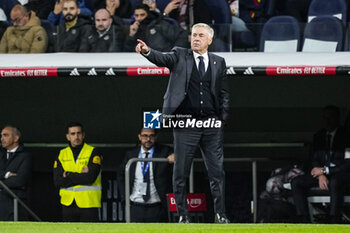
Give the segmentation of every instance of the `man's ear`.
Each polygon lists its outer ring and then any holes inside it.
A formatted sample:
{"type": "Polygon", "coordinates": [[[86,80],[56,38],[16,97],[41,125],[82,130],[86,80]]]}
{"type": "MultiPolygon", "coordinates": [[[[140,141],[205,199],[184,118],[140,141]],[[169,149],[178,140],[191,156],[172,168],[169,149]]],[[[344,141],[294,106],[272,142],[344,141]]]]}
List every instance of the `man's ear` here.
{"type": "Polygon", "coordinates": [[[78,8],[78,15],[80,15],[80,8],[78,8]]]}

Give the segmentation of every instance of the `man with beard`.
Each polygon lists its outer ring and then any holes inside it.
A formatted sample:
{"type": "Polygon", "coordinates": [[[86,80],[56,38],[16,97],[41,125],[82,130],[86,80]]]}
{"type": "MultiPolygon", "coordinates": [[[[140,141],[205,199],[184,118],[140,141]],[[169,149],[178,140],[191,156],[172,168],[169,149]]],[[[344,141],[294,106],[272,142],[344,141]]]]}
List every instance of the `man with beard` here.
{"type": "Polygon", "coordinates": [[[141,4],[135,7],[134,14],[135,21],[130,26],[129,30],[129,34],[126,39],[125,44],[124,50],[127,52],[131,52],[135,51],[135,47],[137,44],[137,39],[140,39],[144,41],[156,50],[164,52],[169,51],[175,46],[183,47],[187,47],[188,41],[187,32],[180,27],[172,24],[165,20],[163,15],[159,15],[153,12],[149,11],[149,6],[145,4],[141,4]]]}
{"type": "Polygon", "coordinates": [[[87,43],[88,41],[88,52],[121,52],[123,43],[123,35],[121,25],[113,25],[113,19],[108,10],[101,8],[95,14],[95,29],[92,33],[88,38],[87,43]]]}
{"type": "Polygon", "coordinates": [[[84,142],[85,134],[82,124],[76,122],[72,122],[67,125],[67,131],[66,138],[69,142],[69,146],[61,150],[58,157],[54,163],[53,170],[54,182],[55,186],[60,188],[59,194],[61,198],[63,221],[66,222],[95,222],[99,221],[98,210],[101,206],[101,192],[102,188],[101,183],[101,162],[102,158],[95,148],[89,145],[84,142]]]}
{"type": "Polygon", "coordinates": [[[87,43],[87,39],[91,32],[91,26],[88,20],[77,16],[80,14],[80,10],[78,7],[76,0],[65,0],[63,4],[63,8],[62,12],[66,23],[60,25],[59,28],[58,35],[57,44],[56,48],[57,52],[88,52],[87,43]]]}
{"type": "Polygon", "coordinates": [[[174,155],[170,147],[156,144],[157,135],[154,129],[141,129],[138,138],[141,145],[127,152],[119,169],[119,172],[117,177],[120,189],[122,200],[125,200],[125,167],[128,161],[132,158],[168,158],[169,163],[160,162],[156,163],[148,162],[141,162],[133,163],[130,168],[130,183],[131,193],[130,197],[131,205],[131,222],[165,222],[167,214],[166,213],[167,205],[166,194],[171,192],[171,168],[170,163],[174,163],[174,155]]]}
{"type": "Polygon", "coordinates": [[[46,50],[48,42],[46,31],[40,25],[40,20],[33,11],[28,11],[24,6],[20,5],[15,5],[11,11],[11,21],[13,26],[8,27],[5,32],[1,40],[0,47],[0,53],[44,53],[46,50]]]}

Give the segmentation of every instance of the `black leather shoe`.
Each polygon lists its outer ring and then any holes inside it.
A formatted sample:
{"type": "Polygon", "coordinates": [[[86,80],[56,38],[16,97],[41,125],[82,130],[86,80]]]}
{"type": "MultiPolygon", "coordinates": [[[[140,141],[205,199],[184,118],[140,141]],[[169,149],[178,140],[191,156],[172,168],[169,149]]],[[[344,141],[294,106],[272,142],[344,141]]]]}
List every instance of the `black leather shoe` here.
{"type": "Polygon", "coordinates": [[[226,224],[230,223],[229,219],[227,218],[225,214],[215,214],[215,223],[226,224]]]}
{"type": "Polygon", "coordinates": [[[185,215],[181,215],[179,218],[179,223],[190,223],[190,218],[189,217],[185,215]]]}

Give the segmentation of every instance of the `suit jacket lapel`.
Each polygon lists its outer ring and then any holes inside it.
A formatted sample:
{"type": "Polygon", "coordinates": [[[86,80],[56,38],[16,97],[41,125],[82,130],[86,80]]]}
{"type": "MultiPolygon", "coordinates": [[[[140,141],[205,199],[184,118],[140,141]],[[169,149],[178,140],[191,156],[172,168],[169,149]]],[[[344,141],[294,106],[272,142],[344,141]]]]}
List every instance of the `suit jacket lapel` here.
{"type": "MultiPolygon", "coordinates": [[[[159,156],[159,152],[157,147],[155,144],[154,149],[153,157],[151,158],[158,158],[159,156]]],[[[156,169],[158,165],[157,161],[156,163],[152,163],[153,177],[156,177],[156,169]]]]}
{"type": "Polygon", "coordinates": [[[191,49],[189,49],[185,59],[186,59],[186,91],[188,90],[189,82],[191,77],[193,65],[194,60],[193,55],[193,53],[191,49]]]}
{"type": "Polygon", "coordinates": [[[210,67],[211,69],[211,90],[214,95],[215,95],[215,85],[217,70],[217,62],[214,57],[213,57],[211,53],[208,53],[210,67]]]}

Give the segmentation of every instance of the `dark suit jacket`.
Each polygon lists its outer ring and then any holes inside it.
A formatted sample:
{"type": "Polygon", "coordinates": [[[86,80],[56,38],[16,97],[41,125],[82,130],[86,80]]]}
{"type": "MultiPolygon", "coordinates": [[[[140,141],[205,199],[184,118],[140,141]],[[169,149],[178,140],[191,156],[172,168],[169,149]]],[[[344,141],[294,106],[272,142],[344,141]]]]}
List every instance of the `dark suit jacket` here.
{"type": "MultiPolygon", "coordinates": [[[[167,90],[164,96],[163,110],[162,114],[173,114],[185,98],[187,94],[188,89],[194,63],[193,51],[190,49],[175,47],[170,53],[164,53],[151,49],[149,55],[145,57],[150,61],[158,66],[169,68],[171,72],[167,90]]],[[[210,67],[211,65],[211,92],[214,98],[214,102],[216,110],[219,114],[219,119],[226,121],[228,117],[229,109],[229,96],[226,73],[226,64],[224,58],[208,52],[210,67]]]]}
{"type": "MultiPolygon", "coordinates": [[[[336,167],[330,167],[330,174],[336,173],[342,171],[349,169],[350,159],[345,159],[345,148],[350,146],[349,135],[343,127],[338,127],[338,128],[334,137],[332,146],[333,158],[333,163],[336,164],[336,167]]],[[[326,138],[327,133],[326,129],[319,130],[314,136],[313,143],[313,154],[312,167],[320,167],[327,166],[326,153],[326,138]]]]}
{"type": "MultiPolygon", "coordinates": [[[[172,174],[172,165],[168,163],[164,162],[156,162],[152,164],[153,169],[154,183],[159,196],[164,207],[167,208],[167,204],[166,195],[167,194],[172,192],[172,184],[171,180],[172,174]]],[[[141,147],[137,147],[127,152],[121,165],[118,170],[118,177],[117,175],[120,193],[123,202],[125,199],[125,167],[128,161],[132,158],[136,158],[139,156],[140,148],[141,147]]],[[[166,158],[174,152],[170,147],[157,144],[156,143],[153,158],[166,158]]],[[[134,184],[136,165],[136,163],[133,163],[130,168],[130,194],[132,193],[132,189],[134,184]]]]}
{"type": "Polygon", "coordinates": [[[0,180],[12,190],[16,194],[21,198],[26,197],[26,187],[29,180],[31,174],[32,160],[31,154],[25,151],[23,146],[20,145],[15,153],[7,160],[7,155],[6,150],[1,150],[0,159],[0,180]],[[3,178],[8,171],[18,174],[14,176],[7,179],[3,178]]]}

